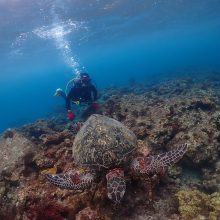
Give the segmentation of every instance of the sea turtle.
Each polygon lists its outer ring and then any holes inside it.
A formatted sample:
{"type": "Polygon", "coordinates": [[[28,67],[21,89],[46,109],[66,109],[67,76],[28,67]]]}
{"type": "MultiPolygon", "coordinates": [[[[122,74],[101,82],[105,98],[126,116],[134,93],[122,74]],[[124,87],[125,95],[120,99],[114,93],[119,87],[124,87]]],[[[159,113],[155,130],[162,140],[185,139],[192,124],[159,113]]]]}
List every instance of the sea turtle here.
{"type": "Polygon", "coordinates": [[[73,144],[72,151],[75,163],[81,167],[85,167],[89,169],[89,172],[81,172],[80,169],[69,172],[65,174],[47,175],[47,179],[52,183],[59,187],[68,189],[83,190],[89,187],[92,183],[97,173],[103,173],[106,175],[107,185],[107,196],[116,203],[119,203],[123,197],[126,189],[126,185],[124,177],[124,169],[130,169],[135,173],[141,175],[149,175],[163,172],[165,168],[173,164],[182,158],[187,149],[187,144],[180,145],[175,149],[155,156],[139,157],[135,157],[137,146],[137,139],[133,132],[128,129],[121,123],[111,118],[102,115],[94,114],[86,121],[77,134],[73,144]]]}

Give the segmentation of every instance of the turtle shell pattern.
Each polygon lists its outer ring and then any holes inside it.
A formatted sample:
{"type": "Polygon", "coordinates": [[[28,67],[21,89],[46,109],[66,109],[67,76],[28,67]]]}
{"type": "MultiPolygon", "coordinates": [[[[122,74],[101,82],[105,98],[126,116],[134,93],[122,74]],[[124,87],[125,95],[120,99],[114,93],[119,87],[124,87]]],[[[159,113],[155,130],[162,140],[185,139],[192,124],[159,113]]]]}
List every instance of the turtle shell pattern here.
{"type": "Polygon", "coordinates": [[[79,165],[84,165],[89,166],[109,168],[121,164],[126,163],[129,157],[136,148],[137,146],[137,139],[134,133],[131,131],[121,123],[113,119],[102,115],[94,114],[89,117],[77,134],[74,141],[72,150],[73,152],[74,161],[79,165]]]}

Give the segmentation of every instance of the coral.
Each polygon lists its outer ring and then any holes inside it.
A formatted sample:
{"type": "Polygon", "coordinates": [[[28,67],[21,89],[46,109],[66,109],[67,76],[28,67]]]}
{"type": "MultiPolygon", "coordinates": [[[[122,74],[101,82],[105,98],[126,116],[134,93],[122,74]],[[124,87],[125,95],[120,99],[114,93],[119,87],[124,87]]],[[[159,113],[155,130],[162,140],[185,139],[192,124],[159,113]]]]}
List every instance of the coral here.
{"type": "Polygon", "coordinates": [[[19,129],[26,137],[31,138],[32,141],[37,141],[39,137],[43,134],[53,134],[56,132],[51,128],[49,127],[50,125],[48,121],[44,120],[39,120],[34,123],[27,124],[23,126],[23,127],[19,129]]]}
{"type": "Polygon", "coordinates": [[[168,215],[174,212],[175,210],[174,201],[172,197],[165,199],[159,199],[158,201],[154,201],[153,206],[154,209],[156,213],[158,213],[160,216],[160,220],[162,216],[167,218],[167,214],[168,215]]]}
{"type": "Polygon", "coordinates": [[[140,140],[138,140],[138,145],[137,154],[140,156],[145,156],[145,157],[149,155],[150,153],[150,149],[148,145],[144,141],[140,140]]]}
{"type": "Polygon", "coordinates": [[[210,195],[209,195],[197,190],[181,190],[176,194],[179,204],[179,211],[182,218],[187,220],[190,219],[195,219],[193,220],[202,219],[215,220],[219,219],[220,215],[220,193],[216,192],[210,195]]]}
{"type": "Polygon", "coordinates": [[[218,148],[220,140],[219,124],[219,89],[215,86],[216,82],[208,81],[209,87],[207,85],[206,80],[199,80],[185,79],[183,80],[175,80],[161,83],[152,87],[142,87],[142,93],[135,94],[135,86],[122,92],[118,89],[106,91],[109,97],[105,102],[109,104],[104,105],[104,114],[120,120],[134,132],[138,138],[144,141],[155,150],[159,149],[163,151],[164,145],[168,148],[184,141],[191,143],[187,156],[187,162],[194,166],[203,167],[205,163],[215,163],[218,157],[218,148]],[[124,117],[118,117],[119,115],[124,117]]]}
{"type": "Polygon", "coordinates": [[[173,167],[169,167],[168,170],[168,175],[171,177],[176,179],[177,178],[181,176],[182,172],[182,168],[179,166],[171,166],[173,167]]]}
{"type": "Polygon", "coordinates": [[[179,203],[179,211],[181,215],[184,219],[188,219],[193,218],[199,215],[203,212],[205,207],[204,206],[206,203],[207,198],[206,194],[203,193],[196,190],[194,191],[187,191],[181,190],[183,191],[179,191],[176,195],[178,199],[179,203]]]}
{"type": "Polygon", "coordinates": [[[13,132],[15,132],[13,130],[9,128],[10,129],[8,129],[2,134],[3,138],[6,138],[4,139],[9,138],[13,138],[14,134],[13,132]]]}
{"type": "Polygon", "coordinates": [[[32,152],[37,152],[38,150],[36,146],[32,142],[19,132],[15,131],[13,131],[13,135],[6,138],[0,140],[0,159],[1,157],[0,164],[0,173],[4,172],[4,173],[8,172],[10,174],[15,165],[20,166],[18,165],[23,166],[23,163],[24,157],[32,152]]]}
{"type": "Polygon", "coordinates": [[[42,141],[45,146],[56,145],[60,144],[65,140],[69,138],[72,138],[72,133],[67,130],[65,130],[61,132],[57,132],[53,134],[44,134],[39,137],[40,141],[41,139],[42,141]]]}
{"type": "Polygon", "coordinates": [[[187,108],[190,110],[194,109],[196,110],[200,109],[204,111],[211,111],[215,109],[216,109],[216,105],[214,101],[207,97],[205,97],[201,99],[192,100],[191,105],[187,108]]]}
{"type": "MultiPolygon", "coordinates": [[[[152,189],[153,201],[146,194],[146,188],[142,187],[128,175],[128,189],[129,193],[125,196],[123,204],[119,209],[120,217],[115,219],[125,220],[132,219],[180,219],[179,212],[174,208],[175,204],[169,202],[172,213],[166,210],[168,205],[164,205],[163,217],[158,211],[181,187],[191,189],[178,194],[182,202],[179,201],[179,209],[191,203],[190,199],[195,203],[191,208],[198,214],[196,219],[220,219],[219,208],[219,193],[214,193],[220,191],[220,164],[219,160],[220,146],[220,83],[219,74],[212,78],[199,79],[194,77],[179,80],[162,81],[156,84],[149,82],[140,84],[137,82],[123,88],[113,86],[100,91],[104,115],[112,117],[120,121],[134,132],[140,138],[137,152],[139,156],[163,152],[183,142],[189,143],[189,149],[182,163],[168,170],[169,178],[164,177],[159,185],[152,189]],[[187,167],[195,169],[198,174],[191,180],[186,174],[187,167]],[[214,194],[208,195],[199,191],[193,190],[198,188],[214,194]],[[154,204],[154,210],[150,209],[150,204],[154,204]]],[[[44,204],[49,204],[48,197],[54,202],[46,207],[51,211],[56,205],[69,208],[68,218],[73,219],[78,215],[91,207],[91,211],[96,211],[99,206],[105,214],[118,212],[106,201],[105,177],[88,191],[83,193],[60,190],[47,184],[44,175],[40,172],[56,166],[58,173],[67,171],[73,168],[71,147],[75,137],[72,127],[67,130],[66,110],[61,105],[51,114],[51,118],[44,120],[40,120],[17,129],[8,129],[2,135],[0,142],[0,219],[25,219],[27,204],[33,204],[32,208],[44,204]]],[[[187,219],[195,219],[196,215],[187,219]]],[[[57,216],[62,219],[62,214],[57,216]]]]}
{"type": "Polygon", "coordinates": [[[220,191],[220,160],[217,161],[217,162],[212,165],[212,167],[210,166],[202,169],[203,177],[203,187],[207,190],[212,192],[219,191],[220,191]]]}
{"type": "Polygon", "coordinates": [[[214,193],[209,196],[209,200],[207,202],[210,209],[211,210],[209,214],[209,219],[211,220],[215,220],[219,219],[220,215],[220,194],[219,192],[217,193],[218,192],[214,193]]]}
{"type": "Polygon", "coordinates": [[[33,220],[31,219],[42,220],[63,220],[66,215],[67,217],[67,209],[65,208],[60,204],[53,202],[51,202],[46,204],[42,203],[38,203],[32,204],[28,211],[26,215],[28,219],[33,220]]]}
{"type": "Polygon", "coordinates": [[[74,219],[79,220],[107,220],[108,218],[108,217],[101,214],[99,209],[94,209],[96,210],[91,209],[91,207],[86,207],[77,214],[76,213],[76,218],[74,219]]]}

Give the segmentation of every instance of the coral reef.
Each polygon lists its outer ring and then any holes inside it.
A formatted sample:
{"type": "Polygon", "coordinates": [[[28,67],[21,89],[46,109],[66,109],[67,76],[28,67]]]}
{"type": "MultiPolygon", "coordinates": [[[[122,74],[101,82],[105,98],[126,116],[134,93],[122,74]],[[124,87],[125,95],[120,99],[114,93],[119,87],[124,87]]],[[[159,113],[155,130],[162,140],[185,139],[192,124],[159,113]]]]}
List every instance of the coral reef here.
{"type": "Polygon", "coordinates": [[[106,199],[105,178],[102,178],[86,192],[62,190],[51,185],[46,181],[45,172],[55,172],[60,173],[65,172],[75,167],[72,156],[72,145],[77,131],[73,129],[74,125],[68,125],[64,111],[59,108],[48,119],[40,120],[17,129],[9,129],[4,132],[0,139],[0,219],[117,219],[123,220],[160,219],[220,219],[220,157],[220,80],[217,76],[194,78],[187,77],[183,79],[177,79],[162,81],[155,84],[139,83],[132,79],[128,87],[112,87],[101,91],[102,114],[117,119],[134,132],[138,139],[137,156],[145,156],[149,154],[157,154],[169,150],[177,145],[185,142],[189,143],[189,150],[181,162],[169,169],[166,175],[153,182],[146,180],[142,185],[134,178],[130,176],[126,179],[127,191],[130,191],[125,196],[120,206],[116,207],[106,199]],[[150,185],[151,191],[145,192],[150,185]]]}
{"type": "Polygon", "coordinates": [[[28,210],[26,215],[27,219],[31,219],[42,220],[42,219],[49,220],[61,220],[68,215],[67,214],[65,211],[65,208],[61,205],[55,202],[52,202],[51,200],[51,202],[47,204],[43,203],[38,203],[32,204],[28,210]]]}
{"type": "Polygon", "coordinates": [[[202,219],[215,220],[219,219],[220,215],[220,195],[219,191],[209,195],[197,190],[181,190],[176,194],[179,204],[179,211],[182,218],[187,220],[188,219],[202,219]]]}
{"type": "Polygon", "coordinates": [[[92,210],[91,207],[86,207],[86,208],[80,211],[76,216],[76,220],[88,220],[86,219],[90,220],[88,219],[95,220],[107,220],[110,218],[105,218],[105,216],[101,214],[99,209],[92,210]]]}

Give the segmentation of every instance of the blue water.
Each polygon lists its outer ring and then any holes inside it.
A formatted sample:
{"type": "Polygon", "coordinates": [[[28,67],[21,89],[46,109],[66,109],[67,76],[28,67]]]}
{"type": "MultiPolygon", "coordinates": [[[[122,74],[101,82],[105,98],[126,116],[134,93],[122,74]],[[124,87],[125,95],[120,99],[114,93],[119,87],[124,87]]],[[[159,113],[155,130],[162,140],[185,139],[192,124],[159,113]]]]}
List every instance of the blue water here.
{"type": "Polygon", "coordinates": [[[8,0],[0,0],[0,101],[1,105],[0,114],[0,132],[9,127],[16,127],[42,117],[46,117],[48,113],[53,112],[56,106],[63,104],[63,100],[52,97],[55,89],[59,87],[64,88],[67,82],[79,71],[87,71],[95,80],[100,89],[112,85],[125,85],[131,77],[139,81],[149,82],[164,75],[180,75],[185,72],[197,72],[201,74],[206,71],[220,71],[220,0],[106,0],[8,0]]]}

